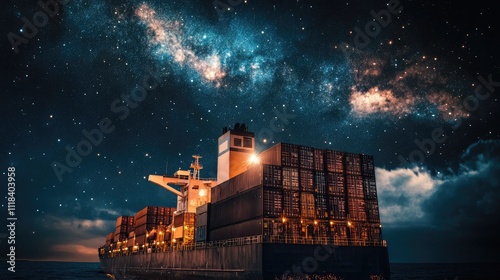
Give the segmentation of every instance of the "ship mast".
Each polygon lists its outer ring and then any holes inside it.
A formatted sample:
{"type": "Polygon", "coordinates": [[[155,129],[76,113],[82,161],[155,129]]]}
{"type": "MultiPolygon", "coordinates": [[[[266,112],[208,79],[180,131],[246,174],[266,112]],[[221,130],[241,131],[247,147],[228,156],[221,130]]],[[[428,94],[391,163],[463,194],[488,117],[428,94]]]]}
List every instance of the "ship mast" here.
{"type": "Polygon", "coordinates": [[[195,155],[191,156],[196,160],[192,163],[191,162],[190,168],[193,168],[193,178],[196,180],[200,180],[200,172],[203,167],[199,161],[200,158],[203,158],[199,155],[195,155]]]}

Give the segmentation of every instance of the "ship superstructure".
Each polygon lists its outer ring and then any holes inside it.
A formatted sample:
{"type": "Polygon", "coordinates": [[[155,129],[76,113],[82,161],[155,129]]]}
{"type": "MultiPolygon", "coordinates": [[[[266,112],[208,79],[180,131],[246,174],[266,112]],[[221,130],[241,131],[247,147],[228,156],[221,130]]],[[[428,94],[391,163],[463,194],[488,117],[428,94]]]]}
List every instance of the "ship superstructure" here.
{"type": "Polygon", "coordinates": [[[156,175],[149,175],[148,180],[163,187],[177,196],[177,206],[173,216],[173,222],[170,226],[171,238],[167,244],[173,243],[182,244],[190,244],[194,242],[194,218],[197,207],[210,203],[211,191],[212,187],[216,185],[216,179],[206,179],[200,178],[200,171],[204,168],[200,162],[201,155],[193,155],[194,161],[190,166],[193,170],[192,174],[189,170],[180,170],[176,171],[173,177],[156,175]]]}
{"type": "MultiPolygon", "coordinates": [[[[127,240],[118,248],[111,236],[107,236],[107,245],[100,248],[99,252],[103,270],[118,277],[131,276],[147,279],[158,279],[166,277],[183,279],[196,277],[258,279],[284,279],[289,276],[322,275],[338,276],[344,279],[389,279],[389,267],[386,243],[383,239],[379,215],[373,156],[357,154],[284,143],[280,143],[256,155],[254,134],[243,124],[236,124],[233,129],[225,128],[218,140],[217,179],[201,179],[200,172],[202,168],[199,155],[193,156],[192,170],[179,170],[172,176],[150,175],[148,180],[177,195],[177,205],[170,219],[155,219],[160,223],[146,230],[146,238],[127,240]]],[[[131,232],[128,237],[137,236],[137,232],[131,232]]],[[[135,231],[142,226],[136,225],[135,231]]]]}

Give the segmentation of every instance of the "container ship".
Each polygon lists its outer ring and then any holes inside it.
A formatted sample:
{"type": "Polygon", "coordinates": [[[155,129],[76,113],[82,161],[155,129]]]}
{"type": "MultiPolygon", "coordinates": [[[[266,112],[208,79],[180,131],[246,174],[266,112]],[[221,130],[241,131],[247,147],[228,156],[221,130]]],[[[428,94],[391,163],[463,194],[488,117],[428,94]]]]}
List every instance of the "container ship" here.
{"type": "Polygon", "coordinates": [[[105,245],[97,248],[102,270],[117,279],[360,279],[389,279],[390,274],[387,244],[382,237],[382,226],[380,222],[373,157],[369,155],[344,152],[285,143],[279,143],[257,155],[255,151],[255,138],[246,125],[237,123],[233,128],[224,127],[218,143],[217,178],[204,179],[199,176],[203,168],[199,155],[195,155],[189,170],[177,170],[173,176],[149,175],[149,181],[162,187],[176,195],[177,207],[147,206],[137,212],[135,216],[121,216],[117,218],[115,231],[107,234],[105,245]]]}

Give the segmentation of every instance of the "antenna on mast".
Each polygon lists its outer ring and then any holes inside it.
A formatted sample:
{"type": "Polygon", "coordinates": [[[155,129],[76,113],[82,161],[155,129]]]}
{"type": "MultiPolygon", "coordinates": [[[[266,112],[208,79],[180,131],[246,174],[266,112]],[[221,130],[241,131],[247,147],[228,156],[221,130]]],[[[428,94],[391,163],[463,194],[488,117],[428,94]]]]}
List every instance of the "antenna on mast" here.
{"type": "Polygon", "coordinates": [[[194,161],[190,166],[190,168],[193,168],[193,177],[195,180],[199,180],[200,178],[200,170],[204,168],[203,167],[199,161],[200,158],[203,158],[199,155],[195,155],[191,156],[195,159],[195,163],[194,161]]]}

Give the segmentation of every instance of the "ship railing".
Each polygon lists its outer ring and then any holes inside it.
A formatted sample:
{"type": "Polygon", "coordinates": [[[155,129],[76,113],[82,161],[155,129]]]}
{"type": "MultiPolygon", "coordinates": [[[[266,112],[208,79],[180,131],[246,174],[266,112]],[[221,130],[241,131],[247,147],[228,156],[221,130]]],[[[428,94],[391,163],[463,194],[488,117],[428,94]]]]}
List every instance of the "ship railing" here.
{"type": "Polygon", "coordinates": [[[217,181],[217,178],[200,178],[200,181],[217,181]]]}
{"type": "Polygon", "coordinates": [[[242,237],[216,241],[210,241],[206,243],[205,247],[202,246],[204,245],[199,245],[200,247],[205,248],[227,247],[233,246],[248,245],[253,244],[262,243],[262,236],[260,235],[256,235],[254,236],[242,237]]]}
{"type": "Polygon", "coordinates": [[[205,249],[207,247],[207,243],[205,242],[197,242],[195,246],[196,249],[205,249]]]}
{"type": "Polygon", "coordinates": [[[153,247],[151,252],[156,252],[179,251],[183,251],[201,249],[209,248],[226,247],[262,243],[262,238],[261,234],[256,236],[251,236],[224,240],[204,242],[200,242],[176,245],[167,247],[168,246],[153,247]]]}
{"type": "Polygon", "coordinates": [[[173,251],[185,251],[194,250],[196,247],[194,243],[187,243],[189,244],[176,245],[178,246],[171,247],[173,251]]]}
{"type": "Polygon", "coordinates": [[[364,239],[342,238],[314,237],[292,236],[272,236],[263,236],[263,243],[267,243],[300,244],[320,244],[325,245],[348,246],[370,246],[387,247],[386,240],[368,240],[364,239]]]}

